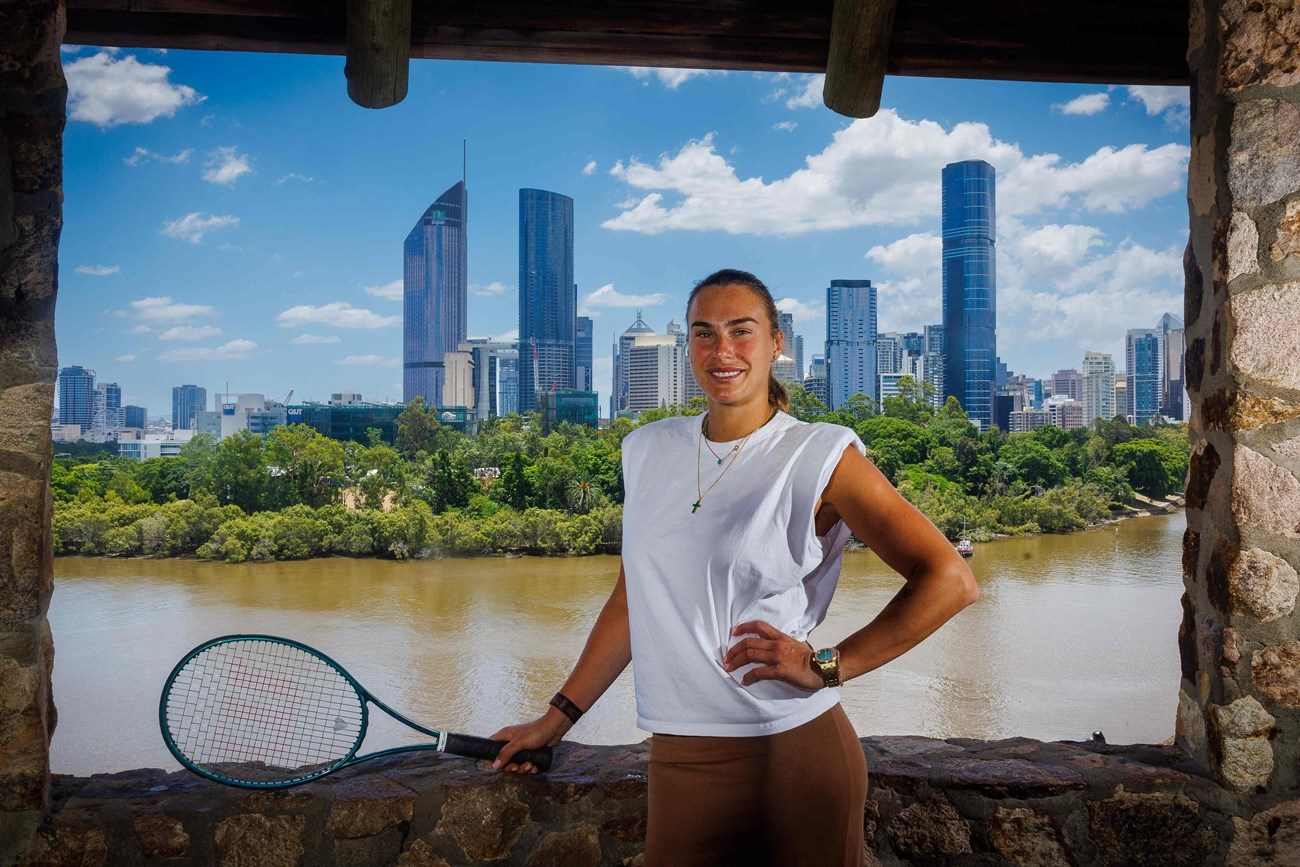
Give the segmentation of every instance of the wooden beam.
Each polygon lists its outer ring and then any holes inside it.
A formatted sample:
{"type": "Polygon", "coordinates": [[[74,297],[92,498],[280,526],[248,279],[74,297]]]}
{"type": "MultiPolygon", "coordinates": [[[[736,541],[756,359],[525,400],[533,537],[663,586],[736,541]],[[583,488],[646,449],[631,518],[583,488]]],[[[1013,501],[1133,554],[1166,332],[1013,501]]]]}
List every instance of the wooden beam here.
{"type": "Polygon", "coordinates": [[[826,106],[837,113],[856,118],[872,117],[879,109],[895,18],[896,0],[835,0],[832,16],[830,38],[823,97],[826,106]]]}
{"type": "Polygon", "coordinates": [[[407,94],[411,43],[412,0],[346,0],[346,57],[345,72],[349,97],[358,105],[368,108],[385,108],[401,102],[407,94]]]}

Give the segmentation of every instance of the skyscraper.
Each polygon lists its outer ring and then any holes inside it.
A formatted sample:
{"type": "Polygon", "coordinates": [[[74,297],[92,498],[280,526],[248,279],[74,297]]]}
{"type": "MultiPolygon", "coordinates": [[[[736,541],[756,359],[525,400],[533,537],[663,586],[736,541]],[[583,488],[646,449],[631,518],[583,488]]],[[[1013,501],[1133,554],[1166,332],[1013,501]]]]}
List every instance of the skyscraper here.
{"type": "Polygon", "coordinates": [[[576,289],[574,278],[573,199],[560,194],[536,189],[521,189],[519,193],[519,411],[537,409],[536,392],[572,389],[576,386],[576,289]]]}
{"type": "Polygon", "coordinates": [[[1161,318],[1156,328],[1161,332],[1162,346],[1162,375],[1160,413],[1174,420],[1186,420],[1191,416],[1187,410],[1186,385],[1184,374],[1186,343],[1183,320],[1167,312],[1161,318]]]}
{"type": "Polygon", "coordinates": [[[945,395],[956,396],[971,419],[985,429],[992,424],[992,401],[997,353],[996,338],[995,212],[996,208],[995,169],[985,161],[973,160],[949,164],[942,170],[942,262],[945,395]]]}
{"type": "Polygon", "coordinates": [[[592,372],[593,354],[593,321],[591,317],[580,316],[576,318],[576,356],[575,389],[586,391],[593,391],[593,376],[592,372]]]}
{"type": "Polygon", "coordinates": [[[1053,396],[1063,396],[1073,400],[1080,401],[1084,400],[1084,375],[1073,369],[1063,369],[1055,372],[1051,379],[1051,388],[1053,396]]]}
{"type": "Polygon", "coordinates": [[[421,396],[430,406],[441,404],[445,379],[444,354],[456,351],[467,335],[467,190],[463,181],[458,181],[433,202],[409,233],[404,244],[404,299],[403,320],[404,402],[421,396]]]}
{"type": "Polygon", "coordinates": [[[194,415],[205,410],[207,393],[205,388],[187,384],[172,388],[172,425],[175,430],[187,430],[194,429],[194,415]]]}
{"type": "Polygon", "coordinates": [[[59,424],[78,424],[84,430],[90,429],[93,425],[95,414],[95,371],[79,366],[72,366],[61,369],[58,376],[59,394],[59,424]]]}
{"type": "Polygon", "coordinates": [[[1161,363],[1162,359],[1161,332],[1156,329],[1129,329],[1126,336],[1126,360],[1127,376],[1126,391],[1127,407],[1126,414],[1130,424],[1139,425],[1159,416],[1162,376],[1161,363]]]}
{"type": "Polygon", "coordinates": [[[794,326],[793,314],[784,312],[778,312],[778,326],[784,337],[784,347],[783,354],[793,360],[796,370],[795,381],[801,381],[807,372],[804,363],[804,356],[803,337],[795,333],[794,326]]]}
{"type": "Polygon", "coordinates": [[[858,393],[878,400],[876,344],[877,328],[877,294],[870,280],[832,280],[827,290],[827,319],[825,352],[828,378],[827,386],[828,408],[837,409],[858,393]]]}
{"type": "Polygon", "coordinates": [[[1116,415],[1115,392],[1115,368],[1112,356],[1108,353],[1092,352],[1085,352],[1083,359],[1083,382],[1084,424],[1089,426],[1097,418],[1109,422],[1116,415]]]}
{"type": "Polygon", "coordinates": [[[145,407],[130,405],[122,407],[123,415],[123,427],[130,428],[143,429],[147,428],[147,411],[145,407]]]}
{"type": "Polygon", "coordinates": [[[122,417],[121,388],[116,382],[97,384],[95,391],[95,427],[104,430],[115,430],[122,427],[122,417]]]}

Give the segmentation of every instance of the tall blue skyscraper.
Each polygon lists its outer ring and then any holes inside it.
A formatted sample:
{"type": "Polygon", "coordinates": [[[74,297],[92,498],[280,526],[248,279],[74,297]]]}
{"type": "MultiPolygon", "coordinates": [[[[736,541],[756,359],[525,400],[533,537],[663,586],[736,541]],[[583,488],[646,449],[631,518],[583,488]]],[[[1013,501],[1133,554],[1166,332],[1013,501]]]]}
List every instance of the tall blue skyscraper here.
{"type": "Polygon", "coordinates": [[[870,280],[832,280],[827,290],[827,318],[825,352],[827,372],[827,406],[832,409],[840,407],[857,393],[878,400],[877,351],[877,293],[870,280]]]}
{"type": "Polygon", "coordinates": [[[132,405],[122,406],[123,418],[123,427],[130,428],[145,429],[147,426],[147,409],[143,407],[132,405]]]}
{"type": "Polygon", "coordinates": [[[576,287],[574,280],[573,199],[560,194],[536,189],[520,189],[519,197],[519,412],[537,410],[537,391],[573,390],[576,384],[576,287]]]}
{"type": "Polygon", "coordinates": [[[995,169],[984,161],[974,160],[948,164],[942,171],[942,262],[944,354],[944,396],[956,396],[972,420],[986,430],[993,422],[992,402],[997,354],[996,337],[995,212],[996,208],[995,169]]]}
{"type": "Polygon", "coordinates": [[[426,211],[408,235],[404,245],[404,375],[403,392],[406,403],[420,396],[430,405],[442,405],[445,379],[444,353],[457,351],[467,334],[467,190],[462,180],[446,190],[426,211]]]}
{"type": "Polygon", "coordinates": [[[194,414],[206,410],[206,388],[186,384],[172,388],[172,423],[173,429],[194,429],[194,414]]]}
{"type": "Polygon", "coordinates": [[[589,391],[593,390],[593,376],[592,372],[593,356],[593,321],[591,317],[579,316],[576,320],[576,369],[575,386],[577,390],[589,391]]]}
{"type": "Polygon", "coordinates": [[[95,414],[95,372],[80,366],[72,366],[61,369],[58,376],[59,394],[59,424],[79,424],[84,431],[92,427],[95,414]]]}
{"type": "Polygon", "coordinates": [[[1159,416],[1161,403],[1163,371],[1162,366],[1162,332],[1157,329],[1129,329],[1126,336],[1126,414],[1130,424],[1139,425],[1159,416]]]}

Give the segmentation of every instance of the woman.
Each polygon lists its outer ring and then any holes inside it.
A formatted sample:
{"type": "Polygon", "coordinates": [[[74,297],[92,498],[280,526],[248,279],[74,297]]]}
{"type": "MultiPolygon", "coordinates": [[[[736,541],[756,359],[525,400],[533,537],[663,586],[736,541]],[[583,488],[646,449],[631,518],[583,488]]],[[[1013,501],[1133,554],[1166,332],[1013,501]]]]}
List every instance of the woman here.
{"type": "Polygon", "coordinates": [[[622,442],[626,490],[621,574],[572,673],[543,716],[494,735],[509,742],[493,767],[535,773],[531,764],[510,761],[517,749],[555,744],[633,661],[639,727],[653,733],[650,760],[646,865],[762,864],[857,865],[862,861],[866,767],[859,741],[839,704],[839,683],[874,670],[917,644],[979,595],[973,577],[953,546],[866,460],[862,443],[849,428],[802,423],[785,414],[787,396],[770,371],[784,345],[772,296],[762,282],[746,272],[725,269],[698,283],[688,300],[689,354],[693,374],[707,397],[707,415],[669,418],[637,429],[622,442]],[[850,533],[855,533],[906,580],[903,588],[872,622],[835,647],[816,650],[804,639],[826,614],[850,533]]]}

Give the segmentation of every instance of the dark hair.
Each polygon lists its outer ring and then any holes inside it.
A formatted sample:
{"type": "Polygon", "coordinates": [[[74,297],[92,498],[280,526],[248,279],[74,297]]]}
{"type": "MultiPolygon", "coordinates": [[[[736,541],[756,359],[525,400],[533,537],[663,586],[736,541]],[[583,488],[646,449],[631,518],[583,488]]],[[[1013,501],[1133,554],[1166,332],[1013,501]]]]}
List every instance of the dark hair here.
{"type": "MultiPolygon", "coordinates": [[[[751,273],[735,269],[722,269],[697,282],[688,296],[687,312],[699,293],[708,288],[734,285],[744,287],[754,292],[758,297],[769,319],[772,337],[775,341],[780,332],[778,314],[774,299],[769,289],[761,280],[751,273]]],[[[789,411],[789,396],[783,384],[777,380],[769,368],[768,393],[769,405],[782,411],[789,411]]]]}

